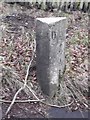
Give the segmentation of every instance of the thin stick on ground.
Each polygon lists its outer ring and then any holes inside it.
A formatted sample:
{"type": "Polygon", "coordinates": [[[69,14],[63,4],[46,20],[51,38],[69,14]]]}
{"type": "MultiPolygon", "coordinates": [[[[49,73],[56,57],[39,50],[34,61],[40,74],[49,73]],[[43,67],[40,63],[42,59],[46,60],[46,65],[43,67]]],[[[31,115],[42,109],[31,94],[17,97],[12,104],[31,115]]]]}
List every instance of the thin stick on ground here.
{"type": "Polygon", "coordinates": [[[31,88],[31,87],[26,84],[26,86],[36,99],[40,101],[40,99],[39,99],[31,88]]]}
{"type": "MultiPolygon", "coordinates": [[[[40,100],[32,100],[29,99],[25,100],[15,100],[14,103],[21,103],[34,102],[40,102],[40,100]]],[[[0,102],[7,103],[11,103],[13,101],[8,100],[0,99],[0,102]]],[[[44,99],[41,99],[42,102],[44,99]]]]}
{"type": "Polygon", "coordinates": [[[41,103],[51,107],[61,108],[68,107],[72,105],[74,101],[71,102],[71,103],[64,105],[61,106],[57,105],[50,104],[40,100],[41,103]]]}

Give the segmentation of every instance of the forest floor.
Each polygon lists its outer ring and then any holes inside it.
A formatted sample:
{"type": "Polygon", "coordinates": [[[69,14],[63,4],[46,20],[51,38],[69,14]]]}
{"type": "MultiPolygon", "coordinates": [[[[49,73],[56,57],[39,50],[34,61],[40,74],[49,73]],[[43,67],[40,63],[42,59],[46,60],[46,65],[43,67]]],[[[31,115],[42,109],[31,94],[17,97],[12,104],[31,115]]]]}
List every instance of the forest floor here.
{"type": "MultiPolygon", "coordinates": [[[[18,4],[11,5],[4,3],[5,4],[0,4],[0,29],[2,33],[0,36],[0,67],[2,67],[2,74],[0,74],[2,77],[2,91],[1,95],[3,100],[12,100],[16,92],[22,85],[25,78],[26,72],[29,62],[31,59],[33,50],[32,49],[31,43],[33,42],[33,36],[31,36],[35,34],[35,19],[38,17],[49,17],[54,16],[59,17],[63,16],[67,17],[67,22],[68,22],[67,26],[66,35],[66,70],[64,76],[64,81],[61,82],[61,90],[60,92],[54,100],[55,101],[49,100],[54,104],[63,105],[67,103],[70,103],[74,99],[74,103],[68,108],[73,111],[79,109],[87,109],[88,107],[88,99],[89,101],[88,92],[88,21],[89,23],[88,13],[84,13],[79,11],[73,11],[70,13],[65,13],[60,11],[54,10],[53,12],[47,11],[42,10],[34,8],[25,8],[24,6],[16,5],[18,4]]],[[[33,103],[15,103],[9,113],[8,117],[14,116],[12,117],[25,118],[29,118],[33,117],[37,118],[44,117],[48,117],[48,115],[47,110],[48,110],[50,106],[45,105],[41,103],[35,102],[31,102],[33,103]]],[[[28,80],[28,86],[30,85],[35,92],[39,99],[49,99],[45,96],[44,96],[40,90],[36,77],[36,69],[35,65],[33,65],[32,65],[28,80]]],[[[18,96],[17,95],[17,100],[20,100],[35,99],[27,88],[24,91],[20,92],[18,96]]],[[[4,116],[7,109],[10,104],[10,103],[3,102],[2,105],[3,116],[4,116]]],[[[35,60],[34,60],[33,64],[34,64],[35,60]]]]}

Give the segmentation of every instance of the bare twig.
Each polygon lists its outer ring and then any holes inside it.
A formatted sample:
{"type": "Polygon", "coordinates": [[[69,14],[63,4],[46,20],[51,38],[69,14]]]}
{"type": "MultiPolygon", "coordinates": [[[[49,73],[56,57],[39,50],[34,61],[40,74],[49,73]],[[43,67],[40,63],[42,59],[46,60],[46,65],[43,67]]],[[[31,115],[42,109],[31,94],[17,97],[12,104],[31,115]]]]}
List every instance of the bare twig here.
{"type": "Polygon", "coordinates": [[[40,102],[46,105],[51,107],[62,108],[67,107],[72,105],[74,101],[71,102],[71,103],[64,105],[61,106],[57,105],[50,104],[40,100],[40,102]]]}
{"type": "Polygon", "coordinates": [[[13,98],[13,99],[6,112],[5,115],[7,115],[14,103],[17,96],[20,92],[20,91],[24,89],[24,87],[21,87],[16,93],[13,98]]]}
{"type": "MultiPolygon", "coordinates": [[[[40,102],[40,100],[33,100],[27,99],[29,100],[15,100],[14,103],[21,103],[34,102],[40,102]]],[[[11,103],[13,101],[8,100],[0,99],[0,102],[7,103],[11,103]]],[[[45,99],[40,99],[43,101],[45,99]]]]}
{"type": "Polygon", "coordinates": [[[30,86],[26,85],[26,86],[30,91],[36,99],[40,101],[40,100],[36,95],[34,91],[32,90],[30,86]]]}

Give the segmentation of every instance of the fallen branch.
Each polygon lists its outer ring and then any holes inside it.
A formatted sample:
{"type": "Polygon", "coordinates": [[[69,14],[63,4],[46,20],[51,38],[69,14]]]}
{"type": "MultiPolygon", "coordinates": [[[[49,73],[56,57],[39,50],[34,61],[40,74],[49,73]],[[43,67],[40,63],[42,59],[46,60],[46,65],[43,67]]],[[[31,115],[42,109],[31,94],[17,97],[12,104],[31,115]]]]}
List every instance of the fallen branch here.
{"type": "MultiPolygon", "coordinates": [[[[29,100],[15,100],[14,103],[21,103],[34,102],[40,102],[40,100],[33,100],[27,99],[29,100]]],[[[7,100],[0,99],[0,102],[7,103],[11,103],[13,101],[7,100]]],[[[40,99],[43,101],[45,99],[40,99]]]]}
{"type": "Polygon", "coordinates": [[[40,99],[39,99],[31,88],[30,86],[26,85],[26,86],[36,99],[40,101],[40,99]]]}
{"type": "Polygon", "coordinates": [[[21,87],[16,93],[13,98],[13,99],[6,112],[5,115],[7,115],[14,103],[18,94],[21,93],[19,92],[25,88],[23,87],[21,87]]]}
{"type": "Polygon", "coordinates": [[[60,105],[55,105],[44,102],[40,100],[41,103],[51,107],[62,108],[68,107],[72,105],[74,101],[73,101],[70,103],[65,105],[59,106],[60,105]]]}

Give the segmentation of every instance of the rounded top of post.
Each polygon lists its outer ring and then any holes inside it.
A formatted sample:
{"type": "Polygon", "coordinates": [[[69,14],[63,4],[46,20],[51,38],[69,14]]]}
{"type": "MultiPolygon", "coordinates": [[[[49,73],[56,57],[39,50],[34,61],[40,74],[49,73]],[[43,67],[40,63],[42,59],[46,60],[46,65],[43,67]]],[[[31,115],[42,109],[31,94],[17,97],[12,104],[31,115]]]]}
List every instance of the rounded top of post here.
{"type": "Polygon", "coordinates": [[[58,22],[64,19],[66,19],[66,17],[47,17],[43,18],[37,18],[37,20],[38,20],[45,23],[50,24],[54,24],[52,23],[58,22]]]}

